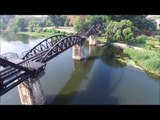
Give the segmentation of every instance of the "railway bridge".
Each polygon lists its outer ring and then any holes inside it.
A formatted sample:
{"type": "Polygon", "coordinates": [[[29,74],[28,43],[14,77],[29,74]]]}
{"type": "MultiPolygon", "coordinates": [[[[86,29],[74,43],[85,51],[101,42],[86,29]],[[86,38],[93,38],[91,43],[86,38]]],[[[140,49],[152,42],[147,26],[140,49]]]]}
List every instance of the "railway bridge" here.
{"type": "Polygon", "coordinates": [[[44,71],[48,61],[55,57],[66,50],[72,47],[73,47],[72,52],[72,59],[75,60],[83,60],[84,58],[83,49],[83,45],[86,39],[89,37],[89,45],[96,45],[97,42],[96,37],[104,28],[104,24],[102,23],[98,23],[88,28],[80,30],[77,34],[70,36],[62,35],[58,35],[52,36],[43,40],[31,49],[22,53],[22,56],[20,57],[15,53],[10,52],[2,55],[0,55],[0,96],[4,94],[25,80],[29,78],[34,78],[38,76],[42,71],[44,71]]]}

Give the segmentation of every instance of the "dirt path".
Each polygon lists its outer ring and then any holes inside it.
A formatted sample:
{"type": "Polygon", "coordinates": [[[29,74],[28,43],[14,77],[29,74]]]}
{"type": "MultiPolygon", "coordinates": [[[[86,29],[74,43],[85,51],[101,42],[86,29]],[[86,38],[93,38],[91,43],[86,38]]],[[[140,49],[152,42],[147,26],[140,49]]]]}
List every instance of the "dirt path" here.
{"type": "Polygon", "coordinates": [[[122,48],[132,48],[138,50],[143,50],[143,48],[133,46],[125,44],[126,43],[112,43],[112,45],[121,47],[122,48]]]}

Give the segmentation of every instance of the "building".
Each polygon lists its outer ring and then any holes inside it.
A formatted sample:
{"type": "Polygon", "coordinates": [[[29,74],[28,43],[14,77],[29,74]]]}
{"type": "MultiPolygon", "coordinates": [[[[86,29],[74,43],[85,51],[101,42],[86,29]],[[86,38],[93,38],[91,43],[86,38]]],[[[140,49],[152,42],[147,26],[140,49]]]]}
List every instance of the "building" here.
{"type": "Polygon", "coordinates": [[[47,15],[16,15],[17,18],[43,18],[47,17],[47,15]]]}
{"type": "Polygon", "coordinates": [[[149,15],[148,14],[147,19],[151,19],[156,21],[157,25],[157,29],[160,29],[160,15],[149,15]]]}

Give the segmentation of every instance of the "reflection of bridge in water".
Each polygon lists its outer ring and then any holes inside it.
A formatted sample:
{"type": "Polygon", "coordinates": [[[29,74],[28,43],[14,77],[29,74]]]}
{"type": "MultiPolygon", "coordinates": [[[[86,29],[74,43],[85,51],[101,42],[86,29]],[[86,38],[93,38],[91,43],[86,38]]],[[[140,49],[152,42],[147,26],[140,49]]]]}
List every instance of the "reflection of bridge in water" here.
{"type": "MultiPolygon", "coordinates": [[[[33,78],[38,76],[38,74],[45,70],[46,64],[46,62],[55,57],[66,50],[73,46],[72,53],[73,51],[72,58],[75,60],[80,60],[84,59],[83,50],[82,46],[87,37],[98,34],[104,27],[105,26],[101,23],[97,23],[99,24],[92,25],[90,28],[82,30],[75,35],[71,36],[58,35],[50,37],[42,41],[30,50],[23,53],[23,55],[21,58],[15,54],[11,54],[11,59],[5,54],[0,56],[0,64],[1,68],[0,75],[0,95],[4,94],[5,93],[13,88],[23,81],[29,78],[33,78]]],[[[95,44],[96,40],[94,36],[90,37],[90,44],[95,44]]]]}

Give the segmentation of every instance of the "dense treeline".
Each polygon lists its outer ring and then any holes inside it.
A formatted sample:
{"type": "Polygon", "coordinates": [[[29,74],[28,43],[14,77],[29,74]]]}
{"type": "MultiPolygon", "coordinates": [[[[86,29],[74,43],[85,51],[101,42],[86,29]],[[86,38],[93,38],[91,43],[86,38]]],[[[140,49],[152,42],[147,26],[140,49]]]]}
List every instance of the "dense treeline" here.
{"type": "Polygon", "coordinates": [[[47,17],[37,18],[33,17],[27,18],[28,17],[22,18],[24,17],[18,17],[14,15],[1,15],[0,18],[1,18],[0,21],[0,30],[3,31],[10,31],[17,32],[22,31],[20,32],[27,31],[34,32],[43,30],[42,29],[42,27],[51,27],[66,26],[70,26],[69,22],[70,22],[69,18],[67,16],[63,15],[48,15],[47,17]]]}
{"type": "Polygon", "coordinates": [[[143,34],[148,35],[146,36],[151,36],[155,34],[159,35],[160,31],[156,30],[156,23],[154,20],[150,20],[146,19],[146,15],[77,15],[73,16],[65,15],[48,15],[45,17],[38,18],[32,17],[18,17],[15,15],[1,15],[0,24],[0,30],[3,31],[24,32],[26,31],[31,32],[41,33],[42,32],[46,32],[45,27],[52,27],[56,28],[60,26],[73,26],[75,31],[79,31],[81,29],[86,28],[98,22],[102,22],[105,23],[105,28],[104,33],[108,42],[117,41],[123,41],[127,42],[134,41],[136,36],[143,34]]]}
{"type": "Polygon", "coordinates": [[[105,29],[104,33],[106,34],[106,39],[107,37],[108,41],[122,41],[122,40],[127,42],[130,41],[134,40],[136,35],[137,36],[143,34],[148,35],[146,36],[151,36],[158,33],[159,35],[159,31],[156,30],[157,25],[156,22],[157,21],[147,19],[146,17],[148,16],[144,15],[89,15],[82,19],[81,17],[77,16],[73,24],[74,26],[75,31],[79,31],[79,30],[89,26],[93,24],[98,22],[102,22],[105,23],[105,29]]]}

